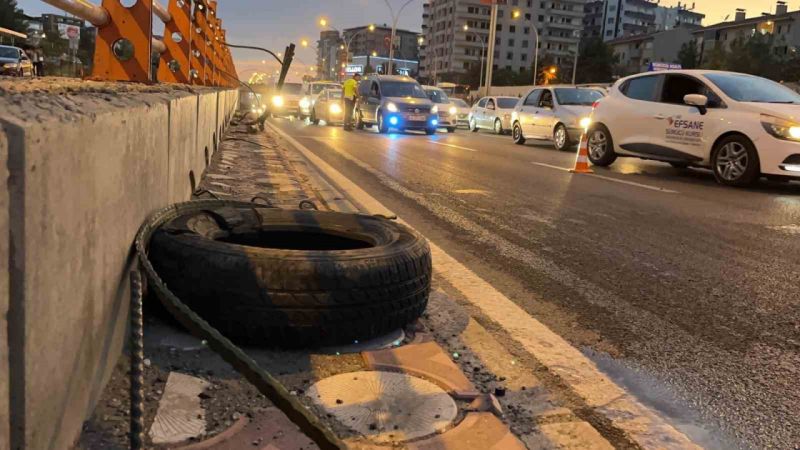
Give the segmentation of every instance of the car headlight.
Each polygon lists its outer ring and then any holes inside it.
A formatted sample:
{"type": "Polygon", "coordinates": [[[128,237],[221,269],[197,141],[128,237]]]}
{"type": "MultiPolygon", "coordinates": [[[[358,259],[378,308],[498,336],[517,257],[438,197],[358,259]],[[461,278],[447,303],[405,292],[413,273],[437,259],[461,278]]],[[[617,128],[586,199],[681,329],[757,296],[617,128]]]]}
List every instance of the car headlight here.
{"type": "Polygon", "coordinates": [[[397,112],[398,110],[398,109],[395,103],[390,102],[388,103],[387,103],[386,107],[389,112],[397,112]]]}
{"type": "Polygon", "coordinates": [[[453,106],[449,108],[449,114],[452,115],[456,115],[458,111],[456,107],[453,106]]]}
{"type": "Polygon", "coordinates": [[[299,105],[302,108],[308,109],[311,105],[311,103],[309,99],[305,97],[300,100],[299,105]]]}
{"type": "Polygon", "coordinates": [[[272,97],[272,104],[276,107],[282,107],[284,104],[284,100],[282,96],[278,95],[272,97]]]}
{"type": "Polygon", "coordinates": [[[431,109],[431,114],[438,114],[438,112],[439,110],[437,105],[434,105],[431,109]]]}
{"type": "Polygon", "coordinates": [[[18,68],[19,66],[19,64],[17,63],[5,63],[4,65],[3,63],[3,68],[18,68]]]}
{"type": "Polygon", "coordinates": [[[764,129],[771,135],[779,139],[788,140],[800,141],[800,124],[776,117],[767,115],[761,115],[761,122],[764,129]]]}
{"type": "Polygon", "coordinates": [[[584,129],[585,131],[589,127],[591,123],[591,119],[588,117],[583,117],[585,118],[581,118],[578,122],[580,127],[584,129]]]}
{"type": "Polygon", "coordinates": [[[334,103],[329,106],[329,111],[334,114],[338,114],[342,112],[342,109],[340,105],[336,103],[334,103]]]}

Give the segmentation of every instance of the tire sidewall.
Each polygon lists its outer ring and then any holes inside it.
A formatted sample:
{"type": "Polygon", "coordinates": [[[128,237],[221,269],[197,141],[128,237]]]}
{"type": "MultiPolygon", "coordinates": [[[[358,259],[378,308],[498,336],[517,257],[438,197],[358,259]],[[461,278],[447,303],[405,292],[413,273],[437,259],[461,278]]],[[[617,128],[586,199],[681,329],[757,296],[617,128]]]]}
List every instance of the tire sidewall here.
{"type": "Polygon", "coordinates": [[[384,134],[388,133],[389,129],[387,125],[386,126],[385,118],[382,111],[379,110],[377,114],[377,123],[378,133],[383,134],[384,134]]]}
{"type": "Polygon", "coordinates": [[[748,186],[754,183],[760,175],[760,161],[757,150],[752,142],[747,137],[740,135],[731,135],[719,141],[713,150],[711,159],[712,171],[717,182],[724,185],[738,187],[748,186]],[[718,172],[717,159],[719,152],[723,147],[731,142],[735,142],[739,143],[745,147],[748,157],[748,165],[744,173],[737,180],[733,181],[725,180],[718,172]]]}
{"type": "Polygon", "coordinates": [[[570,142],[568,134],[566,128],[563,124],[559,123],[554,129],[553,134],[553,139],[554,147],[559,151],[566,151],[570,146],[570,142]],[[556,136],[560,129],[563,129],[565,136],[563,146],[559,147],[556,136]]]}
{"type": "Polygon", "coordinates": [[[526,140],[525,139],[522,130],[521,126],[518,122],[514,124],[512,132],[512,136],[515,143],[520,145],[524,144],[526,140]]]}
{"type": "Polygon", "coordinates": [[[614,162],[617,157],[614,151],[613,139],[609,131],[605,126],[598,124],[590,129],[586,140],[589,141],[596,131],[600,131],[604,133],[606,138],[606,149],[604,155],[598,159],[594,158],[591,151],[589,151],[589,159],[592,164],[598,166],[608,166],[614,162]]]}
{"type": "Polygon", "coordinates": [[[503,133],[502,123],[500,119],[495,119],[494,126],[494,130],[496,134],[500,135],[504,134],[503,133]]]}

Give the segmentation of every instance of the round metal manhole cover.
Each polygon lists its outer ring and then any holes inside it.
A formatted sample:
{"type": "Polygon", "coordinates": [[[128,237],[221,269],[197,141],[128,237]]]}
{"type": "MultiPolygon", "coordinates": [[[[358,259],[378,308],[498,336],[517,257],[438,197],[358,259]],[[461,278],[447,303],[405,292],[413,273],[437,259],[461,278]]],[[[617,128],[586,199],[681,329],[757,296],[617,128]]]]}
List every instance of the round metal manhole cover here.
{"type": "Polygon", "coordinates": [[[306,393],[311,399],[340,422],[360,434],[375,442],[397,442],[410,440],[440,432],[453,422],[457,414],[457,407],[453,399],[439,387],[423,379],[399,373],[375,371],[361,371],[337,375],[322,380],[314,384],[306,393]]]}

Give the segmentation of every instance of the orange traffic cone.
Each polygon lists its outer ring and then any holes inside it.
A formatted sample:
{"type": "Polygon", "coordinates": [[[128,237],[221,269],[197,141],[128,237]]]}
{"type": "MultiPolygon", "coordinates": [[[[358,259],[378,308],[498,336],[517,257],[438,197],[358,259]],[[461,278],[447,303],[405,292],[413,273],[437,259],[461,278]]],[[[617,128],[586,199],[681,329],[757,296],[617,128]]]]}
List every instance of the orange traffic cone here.
{"type": "Polygon", "coordinates": [[[575,167],[569,172],[576,173],[580,173],[589,174],[594,173],[589,166],[588,151],[588,137],[586,133],[583,133],[580,140],[579,150],[576,158],[575,167]]]}

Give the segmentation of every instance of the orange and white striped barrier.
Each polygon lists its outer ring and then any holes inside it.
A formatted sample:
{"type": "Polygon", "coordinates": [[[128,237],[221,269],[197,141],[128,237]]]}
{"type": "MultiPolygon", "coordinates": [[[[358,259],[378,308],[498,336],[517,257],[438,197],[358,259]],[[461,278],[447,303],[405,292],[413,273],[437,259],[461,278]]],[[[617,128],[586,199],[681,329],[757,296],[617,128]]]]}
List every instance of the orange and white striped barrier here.
{"type": "Polygon", "coordinates": [[[588,137],[586,133],[583,133],[580,140],[579,150],[577,155],[574,169],[570,170],[570,172],[575,173],[579,173],[590,174],[595,172],[589,167],[588,148],[588,137]]]}

